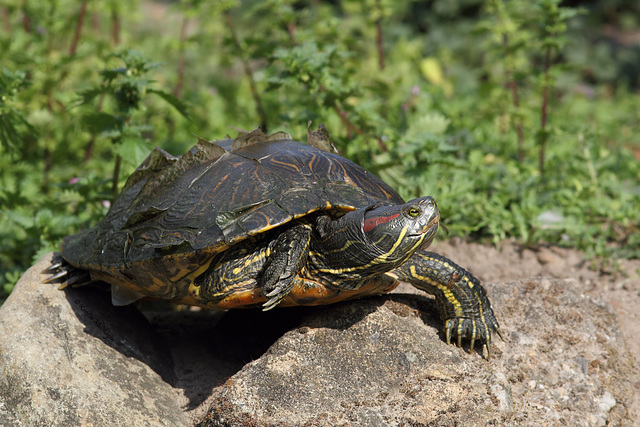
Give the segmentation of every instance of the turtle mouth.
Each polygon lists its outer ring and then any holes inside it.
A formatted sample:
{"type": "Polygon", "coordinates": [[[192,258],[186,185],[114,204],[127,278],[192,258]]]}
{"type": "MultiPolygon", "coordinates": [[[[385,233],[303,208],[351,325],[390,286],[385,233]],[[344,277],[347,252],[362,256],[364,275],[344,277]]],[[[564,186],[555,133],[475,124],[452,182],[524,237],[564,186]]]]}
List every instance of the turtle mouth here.
{"type": "Polygon", "coordinates": [[[430,224],[423,228],[420,232],[416,233],[409,234],[409,236],[414,237],[420,237],[434,235],[436,234],[439,228],[439,224],[437,221],[436,223],[430,224]]]}
{"type": "Polygon", "coordinates": [[[417,249],[424,250],[430,246],[439,228],[439,224],[437,221],[427,228],[427,229],[422,235],[422,241],[417,249]]]}
{"type": "Polygon", "coordinates": [[[425,236],[435,235],[440,227],[439,225],[440,217],[438,213],[429,220],[421,230],[417,233],[411,234],[414,236],[420,236],[427,235],[425,236]]]}
{"type": "Polygon", "coordinates": [[[422,239],[422,243],[420,244],[419,249],[424,249],[430,245],[432,241],[439,229],[439,215],[434,215],[420,231],[419,233],[412,234],[412,236],[418,237],[422,239]]]}

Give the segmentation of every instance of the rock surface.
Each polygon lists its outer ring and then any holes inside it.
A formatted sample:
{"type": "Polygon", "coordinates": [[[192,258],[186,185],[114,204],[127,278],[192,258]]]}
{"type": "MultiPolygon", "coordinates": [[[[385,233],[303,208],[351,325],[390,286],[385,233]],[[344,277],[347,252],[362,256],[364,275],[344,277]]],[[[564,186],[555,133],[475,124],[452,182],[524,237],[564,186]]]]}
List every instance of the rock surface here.
{"type": "Polygon", "coordinates": [[[0,426],[24,425],[69,426],[85,425],[170,426],[188,425],[187,418],[176,401],[175,393],[170,385],[174,377],[170,353],[158,345],[151,328],[144,317],[133,307],[113,307],[107,294],[88,287],[58,291],[56,286],[41,284],[43,277],[39,272],[48,266],[51,258],[50,253],[24,274],[0,311],[0,426]]]}
{"type": "Polygon", "coordinates": [[[233,311],[223,315],[217,312],[186,310],[170,312],[146,311],[144,316],[134,307],[111,307],[109,295],[88,286],[59,292],[54,285],[42,285],[40,272],[49,264],[50,254],[25,274],[0,312],[0,425],[381,425],[577,425],[634,425],[628,414],[636,371],[611,306],[584,293],[584,284],[572,279],[527,279],[486,286],[506,341],[495,340],[490,361],[478,344],[472,353],[445,343],[432,298],[416,294],[408,284],[389,296],[316,308],[284,309],[269,312],[233,311]]]}
{"type": "Polygon", "coordinates": [[[207,419],[202,425],[478,425],[571,425],[575,426],[620,425],[627,423],[627,405],[632,393],[630,358],[609,307],[580,294],[576,280],[523,280],[491,287],[489,292],[499,317],[505,342],[496,341],[490,361],[443,342],[432,316],[435,310],[430,299],[415,295],[390,295],[382,298],[328,307],[310,317],[299,327],[285,334],[261,358],[250,363],[223,385],[214,390],[207,419]]]}
{"type": "Polygon", "coordinates": [[[430,422],[436,425],[454,425],[464,420],[476,420],[478,425],[501,424],[512,413],[511,393],[506,378],[493,375],[488,362],[477,355],[471,356],[442,342],[433,324],[427,325],[417,309],[435,310],[427,301],[400,295],[328,307],[307,319],[300,327],[288,332],[272,346],[264,356],[248,364],[221,387],[215,388],[206,425],[349,425],[422,425],[430,422]]]}

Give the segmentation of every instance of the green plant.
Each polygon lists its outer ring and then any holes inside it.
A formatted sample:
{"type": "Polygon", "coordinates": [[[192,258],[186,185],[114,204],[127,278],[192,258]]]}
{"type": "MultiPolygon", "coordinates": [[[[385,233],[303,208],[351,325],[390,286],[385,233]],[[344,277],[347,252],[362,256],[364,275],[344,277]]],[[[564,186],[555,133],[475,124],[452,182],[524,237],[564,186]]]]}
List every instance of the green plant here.
{"type": "MultiPolygon", "coordinates": [[[[136,166],[148,153],[150,149],[145,142],[155,127],[147,123],[137,123],[133,120],[135,111],[142,108],[144,100],[148,94],[157,95],[172,106],[186,118],[187,108],[186,104],[168,92],[153,87],[154,81],[149,78],[149,72],[161,65],[150,61],[137,51],[127,50],[126,51],[111,55],[124,63],[124,67],[105,69],[100,73],[103,79],[100,85],[83,90],[79,94],[81,98],[77,105],[90,104],[99,97],[95,111],[88,112],[83,115],[82,120],[84,128],[96,136],[98,140],[103,139],[110,141],[115,161],[112,179],[112,188],[113,198],[117,197],[121,162],[123,158],[127,159],[136,166]],[[113,113],[106,112],[104,107],[105,95],[109,95],[114,100],[113,113]]],[[[92,155],[93,139],[87,147],[85,159],[92,155]]]]}
{"type": "MultiPolygon", "coordinates": [[[[384,178],[407,198],[428,194],[436,196],[450,234],[495,242],[509,237],[529,246],[544,242],[575,247],[597,256],[640,257],[640,168],[639,99],[635,91],[640,84],[639,53],[602,30],[605,24],[623,33],[639,23],[607,7],[604,0],[589,3],[590,13],[584,14],[555,0],[473,0],[418,2],[394,2],[386,0],[319,2],[286,0],[209,2],[189,0],[174,3],[109,1],[105,3],[65,0],[43,1],[7,1],[1,7],[0,62],[0,298],[7,294],[21,273],[41,254],[57,248],[62,237],[94,224],[104,214],[116,190],[155,144],[178,156],[195,143],[194,133],[210,140],[234,133],[230,126],[249,129],[262,125],[303,138],[309,121],[325,124],[342,153],[384,178]]],[[[619,10],[636,11],[636,4],[621,2],[619,10]]]]}
{"type": "Polygon", "coordinates": [[[13,72],[3,66],[0,70],[0,110],[0,140],[3,146],[3,151],[9,152],[16,152],[21,144],[25,142],[25,133],[37,134],[37,130],[28,122],[23,113],[14,106],[17,95],[19,91],[26,87],[28,83],[24,72],[17,71],[13,72]]]}

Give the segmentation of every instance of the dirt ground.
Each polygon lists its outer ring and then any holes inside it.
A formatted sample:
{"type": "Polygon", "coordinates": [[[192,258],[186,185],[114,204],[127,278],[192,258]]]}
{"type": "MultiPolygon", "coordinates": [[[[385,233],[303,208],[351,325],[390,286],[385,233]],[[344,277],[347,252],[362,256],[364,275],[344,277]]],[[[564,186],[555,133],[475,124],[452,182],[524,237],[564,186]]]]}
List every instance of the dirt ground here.
{"type": "Polygon", "coordinates": [[[469,243],[454,238],[448,241],[435,243],[430,249],[449,257],[472,272],[484,283],[499,283],[537,276],[559,278],[574,278],[584,285],[584,294],[603,300],[610,304],[616,314],[629,351],[635,359],[636,372],[634,380],[635,390],[629,416],[640,423],[640,344],[640,260],[612,260],[606,268],[596,260],[586,260],[583,254],[575,250],[553,247],[541,247],[533,249],[524,249],[511,242],[503,242],[498,248],[484,245],[469,243]]]}

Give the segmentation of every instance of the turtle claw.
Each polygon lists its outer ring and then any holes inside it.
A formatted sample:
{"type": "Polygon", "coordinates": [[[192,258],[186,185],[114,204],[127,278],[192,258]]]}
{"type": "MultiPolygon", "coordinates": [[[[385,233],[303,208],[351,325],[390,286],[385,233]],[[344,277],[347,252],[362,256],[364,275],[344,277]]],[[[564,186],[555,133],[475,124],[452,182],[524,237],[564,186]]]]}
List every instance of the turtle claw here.
{"type": "Polygon", "coordinates": [[[268,311],[275,307],[278,304],[279,300],[273,299],[269,299],[268,301],[264,303],[262,307],[262,311],[268,311]]]}
{"type": "Polygon", "coordinates": [[[71,274],[69,278],[65,281],[65,286],[75,286],[73,287],[81,286],[85,285],[91,282],[90,276],[87,274],[71,274]]]}
{"type": "Polygon", "coordinates": [[[263,311],[267,311],[273,308],[280,303],[281,300],[290,292],[293,287],[293,278],[290,280],[282,280],[278,282],[275,288],[264,294],[268,299],[263,305],[263,311]]]}
{"type": "Polygon", "coordinates": [[[53,263],[50,266],[45,269],[41,271],[41,274],[52,274],[57,272],[64,264],[62,261],[57,261],[53,263]]]}
{"type": "Polygon", "coordinates": [[[279,294],[281,291],[283,287],[284,286],[281,286],[277,287],[271,291],[265,294],[266,297],[270,298],[279,294]]]}
{"type": "Polygon", "coordinates": [[[69,275],[69,271],[65,269],[58,271],[50,271],[44,270],[43,269],[42,274],[54,274],[44,280],[43,279],[43,283],[52,283],[57,281],[60,279],[65,277],[69,275]]]}
{"type": "Polygon", "coordinates": [[[45,269],[41,271],[41,274],[50,275],[41,282],[45,284],[58,283],[60,284],[58,289],[61,290],[69,286],[80,286],[91,282],[90,274],[86,271],[77,269],[66,262],[61,258],[54,258],[51,265],[45,269]]]}
{"type": "Polygon", "coordinates": [[[447,344],[451,344],[451,336],[455,335],[457,339],[456,345],[461,348],[463,338],[469,338],[469,352],[472,353],[477,341],[481,341],[487,350],[487,360],[490,360],[491,354],[490,344],[492,332],[495,332],[502,340],[502,337],[497,322],[492,316],[487,323],[481,319],[475,319],[461,318],[447,319],[445,323],[445,335],[447,344]]]}

